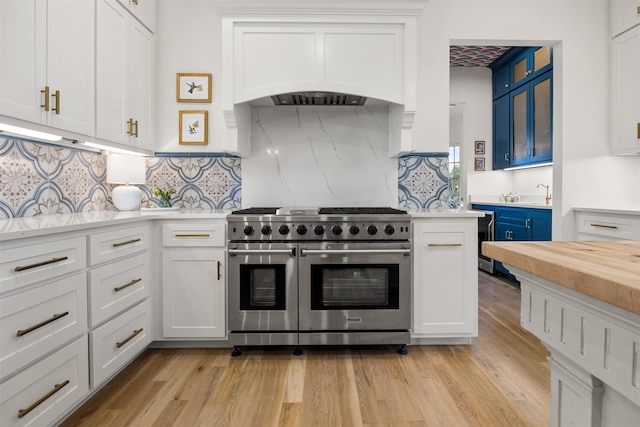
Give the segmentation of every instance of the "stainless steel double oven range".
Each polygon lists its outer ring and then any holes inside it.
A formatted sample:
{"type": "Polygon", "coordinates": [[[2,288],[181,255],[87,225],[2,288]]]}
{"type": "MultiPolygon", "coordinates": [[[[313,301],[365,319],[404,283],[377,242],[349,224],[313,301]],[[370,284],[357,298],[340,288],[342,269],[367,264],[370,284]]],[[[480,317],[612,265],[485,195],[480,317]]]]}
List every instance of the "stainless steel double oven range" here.
{"type": "Polygon", "coordinates": [[[399,353],[404,354],[409,341],[411,288],[410,218],[405,211],[389,208],[251,208],[236,211],[228,216],[228,301],[229,341],[234,347],[233,356],[240,356],[240,346],[279,345],[295,345],[294,355],[302,354],[301,345],[361,345],[400,344],[399,353]]]}

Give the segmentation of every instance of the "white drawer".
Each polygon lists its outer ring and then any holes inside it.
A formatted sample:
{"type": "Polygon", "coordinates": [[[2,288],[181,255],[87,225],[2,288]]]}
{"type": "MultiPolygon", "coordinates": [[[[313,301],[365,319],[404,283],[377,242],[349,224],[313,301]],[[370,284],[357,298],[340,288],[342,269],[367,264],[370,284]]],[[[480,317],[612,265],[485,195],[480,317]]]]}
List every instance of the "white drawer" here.
{"type": "Polygon", "coordinates": [[[82,333],[87,330],[87,297],[86,274],[80,273],[73,276],[55,281],[24,292],[0,299],[0,379],[21,368],[82,333]]]}
{"type": "Polygon", "coordinates": [[[0,425],[4,427],[25,426],[43,426],[50,425],[71,408],[88,393],[88,350],[87,335],[83,336],[8,380],[2,384],[0,408],[0,425]],[[18,419],[19,413],[33,407],[33,409],[18,419]],[[32,407],[41,400],[39,405],[32,407]]]}
{"type": "Polygon", "coordinates": [[[577,229],[579,234],[589,234],[613,239],[634,240],[640,240],[640,218],[629,215],[621,215],[601,213],[577,212],[576,220],[577,222],[577,229]]]}
{"type": "Polygon", "coordinates": [[[226,246],[225,231],[226,224],[207,224],[169,223],[163,225],[163,246],[168,247],[222,247],[226,246]]]}
{"type": "Polygon", "coordinates": [[[151,324],[151,306],[150,301],[146,300],[91,332],[90,334],[91,362],[90,369],[91,387],[95,388],[126,364],[145,348],[152,341],[151,324]]]}
{"type": "Polygon", "coordinates": [[[149,225],[127,228],[117,229],[102,233],[89,235],[89,265],[96,265],[105,262],[111,261],[149,249],[150,243],[149,225]]]}
{"type": "Polygon", "coordinates": [[[89,292],[90,326],[94,327],[99,324],[129,307],[146,298],[150,295],[151,277],[150,256],[147,252],[93,269],[89,273],[89,292]]]}
{"type": "Polygon", "coordinates": [[[28,244],[21,246],[5,245],[0,251],[0,294],[12,290],[44,280],[50,279],[85,268],[86,264],[86,244],[84,236],[75,238],[59,240],[54,242],[38,242],[32,240],[33,244],[28,244]]]}

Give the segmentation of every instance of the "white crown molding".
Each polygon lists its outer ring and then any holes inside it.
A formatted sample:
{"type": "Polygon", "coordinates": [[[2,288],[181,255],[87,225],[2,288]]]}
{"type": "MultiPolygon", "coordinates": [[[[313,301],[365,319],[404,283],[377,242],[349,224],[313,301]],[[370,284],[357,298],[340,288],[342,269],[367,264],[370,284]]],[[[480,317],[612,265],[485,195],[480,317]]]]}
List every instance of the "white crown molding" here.
{"type": "Polygon", "coordinates": [[[367,14],[376,15],[380,14],[393,15],[397,14],[408,15],[418,15],[422,12],[429,0],[211,0],[215,7],[222,13],[232,13],[236,14],[249,13],[271,14],[275,13],[284,14],[296,13],[321,14],[367,14]]]}

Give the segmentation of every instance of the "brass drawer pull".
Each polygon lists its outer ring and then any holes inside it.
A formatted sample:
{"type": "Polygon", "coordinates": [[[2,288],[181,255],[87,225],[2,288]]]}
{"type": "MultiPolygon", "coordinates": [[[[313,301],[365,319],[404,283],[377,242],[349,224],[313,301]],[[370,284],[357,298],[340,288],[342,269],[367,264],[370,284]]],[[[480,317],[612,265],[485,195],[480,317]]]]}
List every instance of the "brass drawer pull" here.
{"type": "Polygon", "coordinates": [[[25,335],[48,324],[65,316],[69,314],[69,312],[68,311],[60,314],[54,314],[53,317],[33,326],[23,330],[18,330],[16,334],[17,338],[25,335]]]}
{"type": "Polygon", "coordinates": [[[134,330],[133,334],[132,334],[124,340],[116,343],[116,347],[119,348],[123,346],[132,339],[144,330],[141,328],[137,330],[134,330]]]}
{"type": "Polygon", "coordinates": [[[14,268],[15,272],[18,272],[38,267],[58,262],[63,261],[68,259],[68,257],[61,257],[59,258],[54,258],[48,261],[45,261],[38,263],[26,266],[18,266],[14,268]]]}
{"type": "Polygon", "coordinates": [[[115,287],[113,291],[118,292],[131,286],[141,281],[142,279],[140,278],[138,279],[136,279],[132,280],[128,283],[119,287],[115,287]]]}
{"type": "Polygon", "coordinates": [[[175,234],[175,237],[210,237],[210,235],[208,234],[175,234]]]}
{"type": "Polygon", "coordinates": [[[37,401],[25,409],[18,409],[18,418],[22,418],[38,406],[56,393],[69,383],[71,381],[67,380],[59,384],[55,384],[53,390],[52,390],[42,397],[37,401]]]}
{"type": "Polygon", "coordinates": [[[134,131],[133,136],[137,138],[138,136],[138,121],[137,119],[134,123],[135,129],[135,133],[134,131]]]}
{"type": "Polygon", "coordinates": [[[589,226],[596,227],[612,229],[616,229],[618,228],[617,226],[613,226],[600,224],[593,224],[593,223],[589,226]]]}
{"type": "Polygon", "coordinates": [[[459,243],[455,243],[437,244],[432,243],[427,245],[430,247],[458,247],[463,245],[459,243]]]}
{"type": "Polygon", "coordinates": [[[49,100],[49,86],[45,86],[44,90],[40,90],[42,91],[40,92],[44,94],[44,104],[41,104],[41,107],[43,107],[45,111],[49,111],[50,107],[49,100]]]}
{"type": "Polygon", "coordinates": [[[141,239],[137,238],[139,239],[135,239],[131,240],[125,242],[117,243],[112,244],[113,247],[118,247],[130,244],[141,241],[141,239]]]}
{"type": "Polygon", "coordinates": [[[219,260],[217,263],[217,280],[220,281],[221,279],[221,263],[219,260]]]}
{"type": "Polygon", "coordinates": [[[56,108],[52,108],[52,111],[56,111],[55,112],[58,116],[60,113],[60,91],[58,90],[56,90],[54,94],[50,95],[56,98],[55,107],[56,108]]]}

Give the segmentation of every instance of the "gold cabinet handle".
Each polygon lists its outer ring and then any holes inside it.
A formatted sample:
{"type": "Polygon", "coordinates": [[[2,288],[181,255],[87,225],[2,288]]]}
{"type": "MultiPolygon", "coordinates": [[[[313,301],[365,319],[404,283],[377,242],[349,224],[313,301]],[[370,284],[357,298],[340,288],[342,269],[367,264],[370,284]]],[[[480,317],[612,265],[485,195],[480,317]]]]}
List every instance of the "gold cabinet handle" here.
{"type": "Polygon", "coordinates": [[[52,318],[46,320],[35,325],[23,330],[18,330],[16,334],[17,337],[21,337],[48,324],[63,317],[64,317],[70,313],[68,311],[60,314],[54,314],[52,318]]]}
{"type": "Polygon", "coordinates": [[[135,129],[135,133],[134,131],[133,136],[138,137],[138,121],[137,119],[134,123],[135,129]]]}
{"type": "Polygon", "coordinates": [[[640,123],[638,123],[637,126],[637,138],[640,139],[640,123]]]}
{"type": "Polygon", "coordinates": [[[42,108],[43,106],[45,111],[49,111],[50,107],[49,100],[49,88],[48,86],[44,86],[46,87],[40,92],[44,94],[44,104],[40,104],[42,108]]]}
{"type": "Polygon", "coordinates": [[[463,245],[459,243],[449,243],[439,244],[431,243],[433,244],[428,244],[429,247],[458,247],[463,245]]]}
{"type": "Polygon", "coordinates": [[[136,5],[138,5],[139,0],[132,0],[132,2],[136,5]]]}
{"type": "Polygon", "coordinates": [[[129,126],[129,131],[128,129],[127,134],[132,135],[133,135],[133,120],[131,117],[130,120],[126,122],[129,126]]]}
{"type": "Polygon", "coordinates": [[[118,292],[131,286],[143,280],[140,277],[139,279],[135,279],[119,287],[115,287],[113,291],[118,292]]]}
{"type": "Polygon", "coordinates": [[[53,95],[52,93],[53,98],[54,96],[56,100],[55,104],[55,108],[52,108],[52,111],[55,111],[58,116],[60,113],[60,91],[58,90],[57,89],[53,95]]]}
{"type": "Polygon", "coordinates": [[[640,6],[638,6],[637,9],[637,13],[640,14],[640,6]]]}
{"type": "Polygon", "coordinates": [[[616,229],[618,228],[617,226],[613,226],[600,224],[595,224],[593,223],[589,226],[596,227],[612,229],[616,229]]]}
{"type": "Polygon", "coordinates": [[[221,279],[221,263],[219,260],[217,263],[217,280],[220,281],[221,279]]]}
{"type": "Polygon", "coordinates": [[[208,237],[211,235],[204,233],[202,234],[175,234],[175,237],[208,237]]]}
{"type": "Polygon", "coordinates": [[[50,260],[37,263],[26,266],[16,266],[14,270],[18,272],[42,266],[47,265],[58,262],[63,261],[68,259],[68,257],[61,257],[57,258],[54,258],[50,260]]]}
{"type": "Polygon", "coordinates": [[[27,409],[18,409],[18,418],[22,418],[38,406],[56,393],[69,383],[71,381],[67,380],[59,384],[55,384],[53,390],[52,390],[31,405],[27,409]]]}
{"type": "Polygon", "coordinates": [[[120,348],[136,336],[143,331],[143,328],[139,328],[141,329],[136,330],[128,337],[122,341],[116,343],[116,347],[119,348],[120,348]]]}
{"type": "Polygon", "coordinates": [[[139,239],[135,239],[131,240],[125,242],[117,243],[112,244],[113,247],[118,247],[130,244],[141,241],[141,239],[137,238],[139,239]]]}

